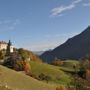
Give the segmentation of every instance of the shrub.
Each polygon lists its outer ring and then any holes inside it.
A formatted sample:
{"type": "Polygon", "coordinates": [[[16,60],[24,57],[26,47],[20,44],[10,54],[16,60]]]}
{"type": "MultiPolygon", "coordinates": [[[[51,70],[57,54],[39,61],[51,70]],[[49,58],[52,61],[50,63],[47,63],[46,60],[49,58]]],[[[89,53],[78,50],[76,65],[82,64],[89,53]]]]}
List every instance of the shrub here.
{"type": "Polygon", "coordinates": [[[86,74],[85,74],[87,82],[88,80],[90,84],[90,70],[86,70],[86,74]]]}
{"type": "Polygon", "coordinates": [[[29,57],[27,51],[22,48],[20,48],[19,50],[18,48],[18,53],[22,60],[24,60],[28,58],[29,57]]]}
{"type": "Polygon", "coordinates": [[[27,75],[30,75],[31,71],[31,68],[29,62],[25,60],[15,60],[13,64],[13,69],[17,71],[25,71],[27,75]]]}
{"type": "Polygon", "coordinates": [[[80,64],[80,71],[86,71],[87,69],[90,70],[90,54],[88,54],[83,58],[81,59],[80,64]]]}
{"type": "Polygon", "coordinates": [[[28,76],[29,75],[31,74],[31,68],[29,62],[26,60],[23,61],[24,65],[24,70],[28,76]]]}
{"type": "Polygon", "coordinates": [[[28,73],[28,76],[31,72],[31,68],[29,62],[27,60],[23,60],[17,59],[11,57],[7,60],[6,59],[4,63],[3,64],[3,65],[9,67],[7,68],[11,68],[17,71],[25,71],[27,75],[28,73]]]}
{"type": "Polygon", "coordinates": [[[86,79],[86,75],[87,71],[90,71],[90,60],[86,58],[85,58],[81,60],[80,63],[80,70],[78,74],[79,74],[79,76],[85,79],[86,79]]]}
{"type": "Polygon", "coordinates": [[[40,57],[31,52],[27,50],[22,49],[24,48],[19,48],[21,49],[18,49],[18,53],[21,59],[26,60],[27,58],[28,61],[32,60],[30,61],[35,61],[39,63],[41,63],[43,61],[39,58],[40,57]]]}
{"type": "Polygon", "coordinates": [[[12,66],[14,70],[19,71],[23,71],[24,69],[24,64],[22,60],[13,60],[15,61],[11,61],[13,62],[12,66]]]}
{"type": "Polygon", "coordinates": [[[57,87],[56,90],[66,90],[65,86],[61,85],[57,87]]]}
{"type": "Polygon", "coordinates": [[[90,71],[90,61],[86,59],[84,61],[83,59],[80,63],[80,71],[86,71],[88,68],[90,71]]]}
{"type": "Polygon", "coordinates": [[[39,76],[39,79],[42,80],[46,80],[48,84],[48,80],[49,82],[52,78],[50,77],[52,76],[46,75],[43,73],[42,72],[39,76]]]}
{"type": "Polygon", "coordinates": [[[30,76],[35,79],[40,80],[36,75],[31,73],[30,76]]]}
{"type": "Polygon", "coordinates": [[[48,81],[47,82],[47,83],[52,79],[51,76],[47,75],[48,76],[45,76],[44,80],[48,81]]]}
{"type": "Polygon", "coordinates": [[[43,73],[42,72],[39,76],[40,79],[43,80],[45,79],[46,75],[43,73]]]}
{"type": "Polygon", "coordinates": [[[0,59],[4,59],[5,57],[6,52],[3,50],[1,51],[0,52],[0,59]]]}
{"type": "Polygon", "coordinates": [[[59,59],[55,58],[55,60],[51,63],[54,65],[60,66],[64,63],[59,59]]]}
{"type": "Polygon", "coordinates": [[[86,80],[76,75],[74,76],[73,77],[70,84],[67,86],[67,90],[90,90],[86,88],[88,88],[90,83],[86,80]]]}

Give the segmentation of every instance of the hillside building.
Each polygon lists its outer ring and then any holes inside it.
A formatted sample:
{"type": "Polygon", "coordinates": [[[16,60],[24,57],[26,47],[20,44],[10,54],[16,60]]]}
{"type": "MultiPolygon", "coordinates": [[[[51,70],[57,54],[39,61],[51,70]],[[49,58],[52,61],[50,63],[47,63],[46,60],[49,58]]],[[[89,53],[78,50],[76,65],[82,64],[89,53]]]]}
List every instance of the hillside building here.
{"type": "Polygon", "coordinates": [[[7,42],[1,41],[0,44],[0,50],[6,50],[8,45],[8,43],[7,42]]]}
{"type": "Polygon", "coordinates": [[[11,53],[13,53],[13,46],[10,40],[9,41],[8,43],[3,41],[0,42],[0,52],[2,50],[6,50],[11,53]]]}

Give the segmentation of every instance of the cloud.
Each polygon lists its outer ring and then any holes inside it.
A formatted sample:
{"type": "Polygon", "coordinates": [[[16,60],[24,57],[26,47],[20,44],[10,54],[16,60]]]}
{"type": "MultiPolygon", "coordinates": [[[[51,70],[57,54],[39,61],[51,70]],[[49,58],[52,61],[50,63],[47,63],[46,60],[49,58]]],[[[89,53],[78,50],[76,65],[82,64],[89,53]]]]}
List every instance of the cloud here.
{"type": "Polygon", "coordinates": [[[4,21],[0,21],[0,24],[9,24],[13,21],[9,20],[2,20],[4,21]]]}
{"type": "Polygon", "coordinates": [[[65,41],[61,41],[59,42],[42,42],[30,44],[24,45],[23,49],[24,48],[32,51],[47,51],[45,50],[53,49],[58,46],[60,45],[65,41]]]}
{"type": "MultiPolygon", "coordinates": [[[[45,51],[51,49],[53,49],[60,45],[66,41],[64,38],[62,41],[59,41],[55,42],[57,41],[53,42],[55,41],[50,42],[46,41],[48,42],[39,42],[31,44],[29,43],[22,46],[20,46],[20,47],[33,51],[45,51]]],[[[71,33],[59,34],[49,35],[45,35],[46,38],[59,38],[60,36],[60,38],[64,37],[69,38],[73,36],[79,34],[77,33],[73,33],[75,32],[71,33]]]]}
{"type": "MultiPolygon", "coordinates": [[[[39,42],[31,44],[30,43],[26,44],[20,45],[20,47],[33,51],[45,51],[51,49],[53,49],[60,45],[66,41],[66,39],[64,39],[60,41],[55,41],[47,42],[49,41],[45,42],[39,42]]],[[[58,34],[50,35],[46,35],[43,37],[48,38],[63,38],[64,37],[69,38],[73,36],[79,34],[74,32],[72,33],[58,34]]]]}
{"type": "Polygon", "coordinates": [[[16,26],[16,25],[20,24],[20,20],[18,19],[14,20],[1,20],[0,23],[0,31],[10,30],[14,30],[16,26]]]}
{"type": "Polygon", "coordinates": [[[16,19],[15,22],[12,23],[15,25],[20,24],[20,20],[18,19],[16,19]]]}
{"type": "Polygon", "coordinates": [[[5,31],[10,30],[14,30],[16,28],[13,26],[2,26],[1,28],[0,26],[0,31],[5,31]]]}
{"type": "Polygon", "coordinates": [[[66,6],[62,6],[55,8],[52,9],[51,12],[52,13],[51,16],[63,16],[62,12],[69,10],[70,10],[76,7],[76,4],[80,3],[80,2],[84,0],[73,0],[75,1],[70,4],[71,5],[66,6]]]}
{"type": "Polygon", "coordinates": [[[76,4],[84,0],[74,0],[76,1],[72,2],[72,4],[76,4]]]}
{"type": "Polygon", "coordinates": [[[84,4],[82,5],[86,7],[90,6],[90,3],[86,3],[84,4]]]}
{"type": "Polygon", "coordinates": [[[15,25],[20,24],[20,20],[18,19],[14,20],[2,20],[1,19],[0,24],[10,24],[15,25]]]}
{"type": "Polygon", "coordinates": [[[11,26],[7,28],[10,30],[14,30],[16,28],[12,26],[11,26]]]}

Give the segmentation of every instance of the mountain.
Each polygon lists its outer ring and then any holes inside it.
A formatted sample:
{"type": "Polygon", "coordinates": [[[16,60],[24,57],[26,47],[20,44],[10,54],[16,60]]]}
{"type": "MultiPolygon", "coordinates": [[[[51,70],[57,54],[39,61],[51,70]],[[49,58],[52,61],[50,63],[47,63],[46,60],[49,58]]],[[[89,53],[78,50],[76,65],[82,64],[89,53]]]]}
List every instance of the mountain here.
{"type": "Polygon", "coordinates": [[[46,51],[33,51],[34,54],[35,52],[35,54],[40,56],[41,55],[46,51]]]}
{"type": "Polygon", "coordinates": [[[56,57],[63,60],[67,59],[78,60],[82,57],[86,55],[88,53],[90,53],[90,26],[81,33],[69,39],[64,43],[61,45],[57,47],[53,50],[51,51],[47,51],[40,56],[41,59],[45,62],[51,63],[54,59],[56,57]]]}

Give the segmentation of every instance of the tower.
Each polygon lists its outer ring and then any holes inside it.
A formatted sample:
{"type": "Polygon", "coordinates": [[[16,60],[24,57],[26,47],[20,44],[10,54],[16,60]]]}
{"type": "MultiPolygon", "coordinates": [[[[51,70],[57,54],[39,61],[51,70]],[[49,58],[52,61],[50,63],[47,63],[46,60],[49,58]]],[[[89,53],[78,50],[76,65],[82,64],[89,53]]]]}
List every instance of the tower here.
{"type": "Polygon", "coordinates": [[[8,54],[13,53],[13,46],[10,40],[9,40],[8,44],[7,49],[8,54]]]}

